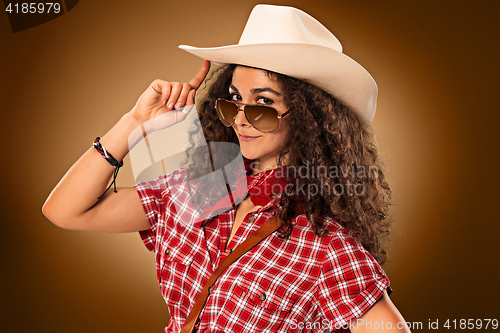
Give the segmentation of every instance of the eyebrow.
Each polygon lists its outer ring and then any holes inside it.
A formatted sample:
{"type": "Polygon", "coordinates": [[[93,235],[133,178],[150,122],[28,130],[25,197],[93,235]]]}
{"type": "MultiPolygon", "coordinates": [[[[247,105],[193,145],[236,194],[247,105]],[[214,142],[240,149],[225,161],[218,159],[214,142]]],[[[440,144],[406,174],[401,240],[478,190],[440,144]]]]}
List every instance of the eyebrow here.
{"type": "MultiPolygon", "coordinates": [[[[250,92],[252,94],[257,94],[263,92],[269,92],[274,94],[278,96],[282,96],[282,94],[278,92],[273,89],[269,88],[253,88],[255,89],[251,89],[250,92]]],[[[233,90],[238,93],[239,93],[239,91],[235,86],[231,84],[230,87],[233,90]]]]}

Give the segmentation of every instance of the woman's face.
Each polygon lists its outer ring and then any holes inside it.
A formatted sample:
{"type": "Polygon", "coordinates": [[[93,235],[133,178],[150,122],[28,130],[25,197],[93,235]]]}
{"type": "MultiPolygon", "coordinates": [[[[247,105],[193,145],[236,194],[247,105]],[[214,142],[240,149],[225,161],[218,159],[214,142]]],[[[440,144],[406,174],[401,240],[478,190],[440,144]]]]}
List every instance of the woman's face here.
{"type": "MultiPolygon", "coordinates": [[[[248,121],[245,116],[244,112],[240,111],[237,116],[233,125],[233,129],[237,134],[243,156],[248,159],[258,160],[260,170],[275,168],[277,164],[277,159],[278,151],[282,149],[288,130],[288,117],[284,117],[279,120],[279,128],[275,131],[266,133],[258,131],[248,121]]],[[[258,104],[271,106],[277,110],[280,115],[284,114],[289,108],[285,105],[283,93],[277,81],[270,79],[265,71],[259,69],[237,66],[234,70],[231,84],[229,90],[232,102],[248,104],[258,104]]],[[[243,105],[241,105],[239,110],[243,110],[243,105]]]]}

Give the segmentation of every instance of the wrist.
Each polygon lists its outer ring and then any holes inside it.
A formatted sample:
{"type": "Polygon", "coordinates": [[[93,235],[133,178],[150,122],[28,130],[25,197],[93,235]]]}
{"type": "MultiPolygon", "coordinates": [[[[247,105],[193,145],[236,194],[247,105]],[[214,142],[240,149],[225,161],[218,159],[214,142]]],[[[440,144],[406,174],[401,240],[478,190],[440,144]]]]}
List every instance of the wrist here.
{"type": "Polygon", "coordinates": [[[120,120],[119,122],[123,122],[126,126],[130,128],[130,132],[131,132],[137,128],[144,124],[145,121],[137,117],[136,114],[131,111],[129,112],[124,114],[120,120]]]}
{"type": "Polygon", "coordinates": [[[120,119],[113,128],[112,128],[102,137],[100,141],[106,148],[118,161],[122,161],[127,154],[129,150],[129,138],[131,135],[131,133],[137,132],[138,128],[140,132],[140,127],[141,123],[132,115],[126,112],[120,119]]]}

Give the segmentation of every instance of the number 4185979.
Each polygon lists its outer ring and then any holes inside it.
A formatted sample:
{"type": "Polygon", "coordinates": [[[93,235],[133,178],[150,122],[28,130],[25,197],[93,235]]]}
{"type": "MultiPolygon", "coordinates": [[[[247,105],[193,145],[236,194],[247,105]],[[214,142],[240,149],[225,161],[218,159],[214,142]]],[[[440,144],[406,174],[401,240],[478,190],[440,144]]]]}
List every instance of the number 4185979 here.
{"type": "Polygon", "coordinates": [[[14,3],[16,4],[9,3],[7,7],[6,6],[6,11],[10,13],[14,12],[15,13],[22,13],[26,14],[29,13],[33,14],[38,13],[40,14],[45,13],[58,13],[61,11],[61,7],[60,3],[14,3]]]}
{"type": "Polygon", "coordinates": [[[469,320],[463,319],[458,320],[456,319],[452,320],[448,319],[443,326],[448,329],[483,329],[481,328],[487,329],[490,324],[492,329],[498,329],[498,319],[467,319],[469,320]]]}

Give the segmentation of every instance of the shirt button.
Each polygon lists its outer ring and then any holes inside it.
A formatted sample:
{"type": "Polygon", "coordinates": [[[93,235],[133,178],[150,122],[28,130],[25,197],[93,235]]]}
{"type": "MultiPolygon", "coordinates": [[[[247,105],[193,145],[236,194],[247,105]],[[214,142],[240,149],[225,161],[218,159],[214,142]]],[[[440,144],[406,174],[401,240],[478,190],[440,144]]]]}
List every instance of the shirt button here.
{"type": "Polygon", "coordinates": [[[165,250],[165,254],[168,255],[170,254],[170,250],[168,248],[165,250]]]}
{"type": "Polygon", "coordinates": [[[249,222],[252,223],[254,222],[255,218],[254,216],[250,216],[249,218],[249,222]]]}
{"type": "Polygon", "coordinates": [[[266,295],[263,293],[259,295],[259,299],[262,301],[265,301],[266,299],[266,295]]]}
{"type": "Polygon", "coordinates": [[[230,254],[234,251],[231,249],[229,249],[228,252],[230,254]]]}

